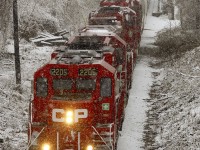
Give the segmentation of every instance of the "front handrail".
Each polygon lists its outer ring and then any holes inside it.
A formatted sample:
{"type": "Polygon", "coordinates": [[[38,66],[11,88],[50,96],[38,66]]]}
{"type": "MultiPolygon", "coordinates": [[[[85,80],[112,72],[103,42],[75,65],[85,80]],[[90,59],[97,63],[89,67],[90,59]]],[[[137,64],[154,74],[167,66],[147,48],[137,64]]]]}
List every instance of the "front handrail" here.
{"type": "Polygon", "coordinates": [[[40,135],[46,127],[43,127],[39,134],[35,137],[35,139],[30,143],[31,140],[31,138],[29,142],[30,144],[30,146],[28,143],[28,146],[26,150],[30,150],[29,149],[33,144],[35,141],[40,135]]]}
{"type": "MultiPolygon", "coordinates": [[[[112,148],[109,147],[109,146],[103,138],[99,133],[93,125],[92,127],[97,134],[108,148],[109,150],[113,150],[113,146],[111,138],[111,133],[110,136],[110,143],[112,148]]],[[[113,123],[111,124],[110,125],[110,134],[111,132],[112,128],[111,130],[113,124],[115,124],[113,123]]]]}

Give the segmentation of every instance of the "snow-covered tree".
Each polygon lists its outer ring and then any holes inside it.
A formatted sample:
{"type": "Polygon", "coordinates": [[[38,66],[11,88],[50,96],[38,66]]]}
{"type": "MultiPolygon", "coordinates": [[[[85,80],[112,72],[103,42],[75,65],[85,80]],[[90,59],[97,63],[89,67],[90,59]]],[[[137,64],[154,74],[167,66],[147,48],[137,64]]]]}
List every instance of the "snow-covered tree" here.
{"type": "MultiPolygon", "coordinates": [[[[29,38],[36,36],[40,31],[53,32],[63,29],[72,30],[74,33],[79,28],[85,26],[87,23],[88,16],[90,11],[96,9],[99,5],[100,0],[93,0],[91,3],[91,0],[47,0],[43,1],[39,0],[18,0],[19,27],[19,33],[20,39],[24,39],[29,40],[29,38]]],[[[0,5],[0,50],[3,48],[8,37],[8,35],[12,36],[12,0],[1,0],[0,5]]]]}
{"type": "Polygon", "coordinates": [[[176,4],[177,4],[180,10],[180,13],[181,25],[183,29],[199,29],[200,27],[200,14],[199,10],[200,6],[200,0],[189,0],[191,1],[185,0],[176,0],[176,4]]]}
{"type": "Polygon", "coordinates": [[[9,28],[10,19],[12,18],[10,16],[11,12],[10,14],[11,8],[11,2],[13,1],[9,0],[2,0],[0,3],[0,52],[4,51],[6,40],[8,36],[9,28]]]}
{"type": "Polygon", "coordinates": [[[168,8],[167,7],[168,11],[168,14],[170,14],[170,17],[168,17],[172,20],[174,20],[175,17],[174,14],[175,16],[174,11],[174,6],[175,8],[174,4],[174,0],[167,0],[168,8]]]}

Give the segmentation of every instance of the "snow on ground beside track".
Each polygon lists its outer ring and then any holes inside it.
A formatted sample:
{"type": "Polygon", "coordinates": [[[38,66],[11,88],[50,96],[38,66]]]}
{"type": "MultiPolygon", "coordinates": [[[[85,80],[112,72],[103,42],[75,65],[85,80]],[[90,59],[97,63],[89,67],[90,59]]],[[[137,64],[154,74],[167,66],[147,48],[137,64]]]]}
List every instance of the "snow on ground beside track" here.
{"type": "MultiPolygon", "coordinates": [[[[8,58],[0,57],[0,97],[0,139],[4,139],[4,143],[2,146],[0,143],[0,149],[11,150],[25,150],[27,145],[27,136],[28,114],[29,102],[31,99],[31,81],[33,78],[33,74],[41,65],[46,63],[50,58],[50,54],[52,51],[52,47],[36,47],[28,43],[24,43],[20,45],[21,64],[22,84],[20,89],[22,93],[20,94],[19,89],[15,84],[15,77],[14,60],[12,56],[8,58]]],[[[12,40],[8,46],[8,52],[13,54],[13,42],[12,40]]]]}
{"type": "Polygon", "coordinates": [[[142,36],[141,48],[142,47],[147,47],[152,46],[155,41],[157,33],[163,29],[169,28],[173,28],[179,26],[180,21],[176,20],[169,20],[167,16],[163,15],[165,16],[155,17],[150,14],[149,14],[147,18],[147,19],[142,36]]]}
{"type": "Polygon", "coordinates": [[[157,0],[150,0],[150,3],[148,11],[147,16],[145,23],[144,30],[142,35],[142,39],[141,44],[140,42],[141,47],[148,47],[152,46],[155,40],[156,36],[157,33],[163,29],[168,28],[172,28],[180,25],[180,21],[176,20],[169,20],[167,15],[162,15],[159,17],[152,16],[153,11],[154,12],[157,12],[157,0]]]}
{"type": "MultiPolygon", "coordinates": [[[[140,56],[141,59],[138,60],[133,75],[133,85],[131,90],[130,91],[129,103],[126,109],[125,120],[124,119],[123,129],[119,138],[118,146],[118,150],[139,150],[143,149],[144,145],[143,138],[143,132],[146,119],[146,111],[148,111],[147,102],[144,100],[149,99],[149,93],[152,85],[154,81],[152,74],[154,72],[158,72],[161,70],[153,69],[148,65],[151,63],[155,61],[154,58],[148,58],[144,56],[140,56]]],[[[169,19],[165,16],[156,17],[152,16],[152,12],[155,11],[155,4],[156,0],[152,0],[154,1],[151,1],[149,9],[147,18],[142,36],[141,42],[141,46],[149,47],[153,47],[152,46],[155,40],[156,33],[165,28],[176,26],[180,23],[177,20],[173,21],[169,21],[169,19]]],[[[160,76],[159,81],[163,78],[161,77],[160,76]]]]}
{"type": "Polygon", "coordinates": [[[125,115],[125,120],[124,120],[122,132],[120,134],[122,135],[119,137],[118,146],[118,150],[131,150],[129,149],[136,150],[141,150],[144,145],[142,139],[144,125],[146,118],[145,110],[146,111],[147,110],[147,106],[145,100],[150,98],[148,94],[153,81],[151,74],[154,69],[153,69],[148,65],[151,60],[153,59],[142,56],[140,60],[139,58],[138,61],[134,70],[133,76],[132,89],[130,90],[130,94],[128,104],[126,108],[125,115]]]}
{"type": "MultiPolygon", "coordinates": [[[[152,104],[152,109],[151,113],[157,116],[157,120],[154,121],[156,128],[152,129],[154,133],[157,133],[154,144],[155,148],[153,149],[164,150],[162,149],[171,150],[199,150],[200,148],[200,126],[199,128],[200,122],[200,69],[200,47],[188,51],[185,55],[178,59],[167,62],[161,65],[160,71],[158,70],[157,74],[154,81],[151,91],[152,96],[151,97],[152,104]]],[[[151,46],[155,39],[155,35],[160,29],[173,27],[179,25],[179,21],[171,21],[167,20],[166,16],[162,16],[157,18],[152,16],[150,12],[146,23],[142,38],[141,45],[147,47],[151,46]]]]}

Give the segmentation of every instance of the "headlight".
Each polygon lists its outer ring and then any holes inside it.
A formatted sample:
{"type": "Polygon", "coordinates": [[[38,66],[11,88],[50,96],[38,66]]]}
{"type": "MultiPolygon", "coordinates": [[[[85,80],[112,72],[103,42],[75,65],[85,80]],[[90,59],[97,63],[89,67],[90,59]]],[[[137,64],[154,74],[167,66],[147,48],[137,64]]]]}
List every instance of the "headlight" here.
{"type": "Polygon", "coordinates": [[[42,150],[50,150],[50,145],[46,143],[44,145],[43,143],[42,150]]]}
{"type": "Polygon", "coordinates": [[[88,145],[86,150],[93,150],[93,146],[92,145],[88,145]]]}
{"type": "Polygon", "coordinates": [[[73,112],[71,111],[67,111],[66,116],[66,123],[68,124],[72,124],[73,122],[73,112]]]}

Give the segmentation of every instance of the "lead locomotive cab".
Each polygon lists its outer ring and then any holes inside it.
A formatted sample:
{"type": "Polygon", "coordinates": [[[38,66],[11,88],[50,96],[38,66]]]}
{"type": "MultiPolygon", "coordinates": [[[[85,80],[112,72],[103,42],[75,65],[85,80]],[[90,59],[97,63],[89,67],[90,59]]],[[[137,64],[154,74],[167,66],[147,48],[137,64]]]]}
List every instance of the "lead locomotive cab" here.
{"type": "Polygon", "coordinates": [[[111,148],[116,145],[117,123],[117,112],[118,106],[116,102],[116,95],[119,94],[119,84],[116,83],[117,79],[117,74],[116,69],[106,62],[102,60],[97,60],[91,65],[81,64],[83,65],[72,64],[68,65],[63,63],[64,59],[60,61],[60,64],[55,63],[57,59],[53,59],[50,63],[37,71],[34,76],[34,98],[30,107],[31,116],[30,114],[29,133],[29,144],[30,150],[62,150],[66,149],[81,150],[88,150],[106,148],[111,148]]]}

